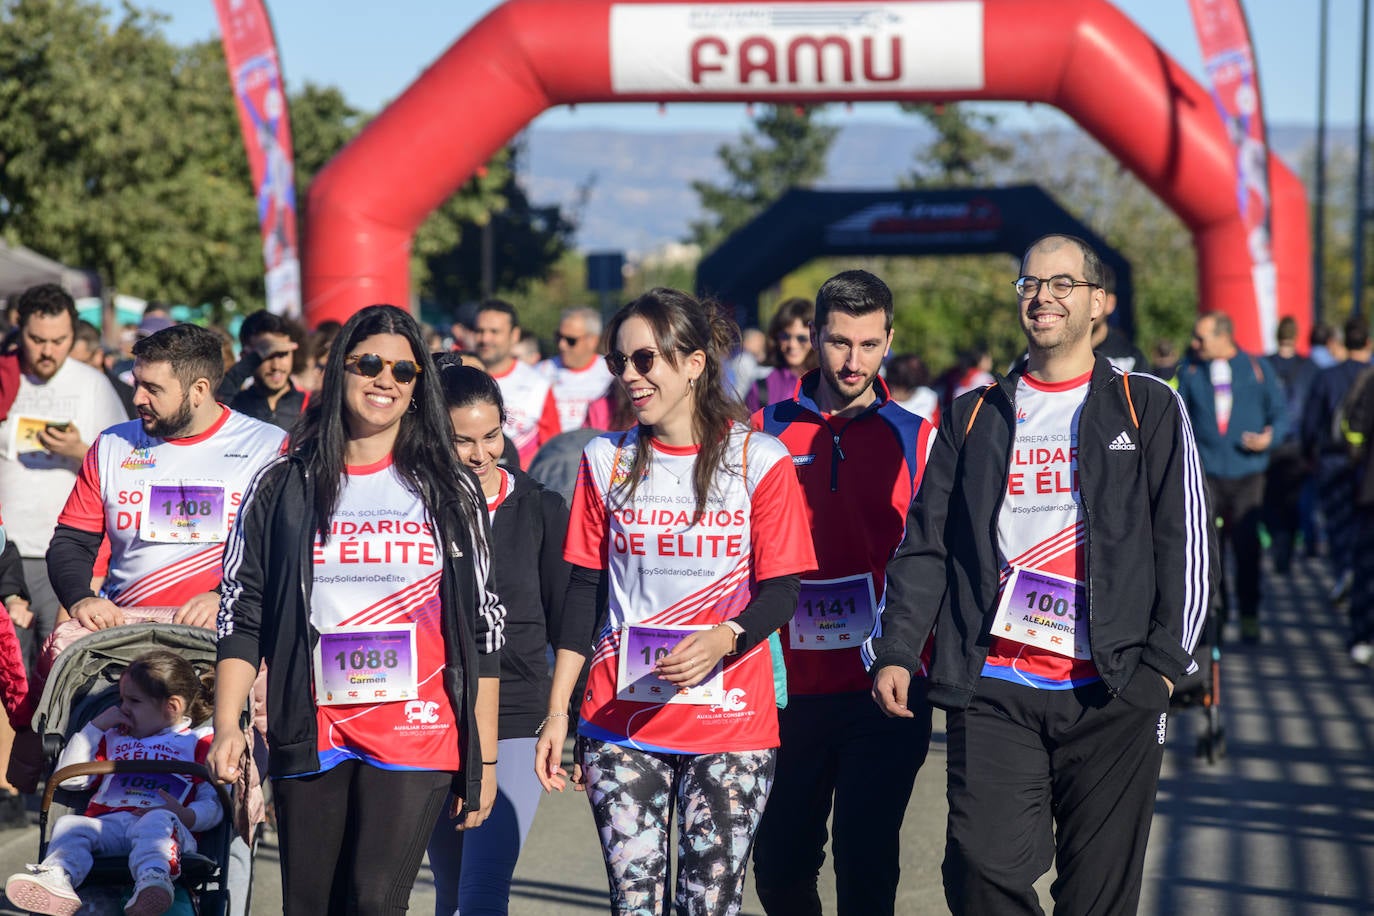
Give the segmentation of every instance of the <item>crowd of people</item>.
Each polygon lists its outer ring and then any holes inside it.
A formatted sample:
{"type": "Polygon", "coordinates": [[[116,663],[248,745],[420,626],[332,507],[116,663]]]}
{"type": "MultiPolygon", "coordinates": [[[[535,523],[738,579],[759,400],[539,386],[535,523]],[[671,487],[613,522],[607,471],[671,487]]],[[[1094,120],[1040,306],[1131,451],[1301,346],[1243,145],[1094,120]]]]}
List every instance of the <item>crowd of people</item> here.
{"type": "MultiPolygon", "coordinates": [[[[1193,672],[1210,615],[1234,604],[1241,639],[1263,639],[1262,537],[1270,538],[1277,574],[1324,543],[1350,604],[1352,660],[1374,661],[1374,591],[1348,544],[1374,544],[1374,484],[1366,473],[1374,427],[1368,327],[1356,318],[1304,358],[1286,320],[1272,358],[1240,351],[1225,313],[1201,315],[1190,352],[1163,373],[1111,325],[1113,277],[1087,242],[1053,234],[1027,249],[1009,301],[1027,348],[1003,376],[980,351],[934,379],[916,353],[893,354],[895,302],[881,277],[851,269],[779,307],[765,332],[741,332],[716,304],[677,290],[651,289],[613,314],[572,307],[560,315],[554,358],[533,361],[515,307],[488,299],[447,339],[384,304],[311,331],[266,311],[245,318],[237,337],[149,313],[126,354],[103,354],[60,287],[36,286],[15,299],[11,342],[0,360],[0,502],[7,538],[0,560],[0,692],[12,729],[0,729],[5,815],[17,820],[42,771],[30,722],[59,627],[118,628],[144,608],[171,608],[174,622],[215,630],[219,655],[212,689],[166,658],[139,660],[119,682],[119,701],[72,736],[62,761],[157,753],[205,763],[212,780],[240,786],[259,770],[271,786],[286,912],[402,913],[427,851],[440,914],[506,913],[514,870],[543,794],[573,785],[587,794],[615,914],[736,914],[751,861],[758,900],[772,916],[823,912],[819,878],[829,843],[839,914],[893,913],[899,885],[901,824],[931,740],[933,707],[946,710],[949,818],[942,880],[953,913],[1040,912],[1034,882],[1054,864],[1056,905],[1069,913],[1132,913],[1137,905],[1173,686],[1193,672]],[[261,713],[254,733],[239,725],[246,705],[261,713]],[[1235,553],[1224,584],[1221,545],[1235,553]]],[[[132,916],[157,916],[172,904],[180,856],[219,815],[196,781],[179,797],[115,793],[101,781],[84,815],[60,819],[48,857],[7,882],[9,899],[39,913],[74,914],[93,853],[129,857],[132,916]]],[[[230,909],[242,914],[251,874],[251,834],[230,851],[230,909]]]]}

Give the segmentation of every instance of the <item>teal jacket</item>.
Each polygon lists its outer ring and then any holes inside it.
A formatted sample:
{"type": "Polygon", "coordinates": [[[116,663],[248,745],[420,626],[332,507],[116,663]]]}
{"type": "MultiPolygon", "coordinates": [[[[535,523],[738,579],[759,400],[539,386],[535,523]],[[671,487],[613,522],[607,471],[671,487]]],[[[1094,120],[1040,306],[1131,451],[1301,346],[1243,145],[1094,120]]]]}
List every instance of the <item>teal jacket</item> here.
{"type": "Polygon", "coordinates": [[[1232,411],[1226,432],[1222,433],[1218,426],[1211,373],[1207,363],[1190,356],[1181,363],[1177,376],[1177,390],[1186,408],[1192,424],[1198,450],[1207,477],[1235,479],[1266,471],[1269,461],[1269,452],[1250,452],[1241,445],[1243,432],[1261,432],[1267,427],[1272,427],[1271,449],[1285,438],[1289,424],[1285,397],[1278,376],[1265,358],[1239,352],[1230,361],[1232,380],[1232,411]]]}

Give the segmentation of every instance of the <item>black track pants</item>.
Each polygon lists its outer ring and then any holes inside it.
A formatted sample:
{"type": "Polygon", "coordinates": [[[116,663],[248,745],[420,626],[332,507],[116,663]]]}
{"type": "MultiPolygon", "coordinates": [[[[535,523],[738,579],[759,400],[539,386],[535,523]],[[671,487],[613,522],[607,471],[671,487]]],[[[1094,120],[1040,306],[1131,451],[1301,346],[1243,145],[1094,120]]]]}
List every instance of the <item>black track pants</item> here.
{"type": "Polygon", "coordinates": [[[1168,703],[1168,691],[1160,674],[1141,664],[1120,696],[1113,698],[1100,682],[1074,690],[1042,690],[991,678],[981,678],[969,708],[950,712],[947,719],[949,820],[943,874],[948,905],[955,915],[1042,914],[1033,884],[1054,862],[1058,875],[1051,889],[1059,916],[1135,913],[1140,895],[1144,858],[1162,758],[1168,703]]]}

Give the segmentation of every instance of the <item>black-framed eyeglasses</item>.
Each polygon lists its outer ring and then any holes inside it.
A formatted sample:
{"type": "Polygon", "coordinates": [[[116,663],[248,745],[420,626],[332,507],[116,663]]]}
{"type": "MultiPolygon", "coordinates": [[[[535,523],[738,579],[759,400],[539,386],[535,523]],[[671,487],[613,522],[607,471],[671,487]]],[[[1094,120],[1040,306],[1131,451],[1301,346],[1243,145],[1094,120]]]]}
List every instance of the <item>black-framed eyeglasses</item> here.
{"type": "Polygon", "coordinates": [[[1074,279],[1068,275],[1062,274],[1047,278],[1032,276],[1023,276],[1014,281],[1014,286],[1020,298],[1031,298],[1038,295],[1042,284],[1048,284],[1051,294],[1058,299],[1063,299],[1070,295],[1074,288],[1081,286],[1096,288],[1101,288],[1099,284],[1074,279]]]}
{"type": "Polygon", "coordinates": [[[628,355],[615,350],[604,357],[608,367],[614,376],[622,376],[628,363],[632,364],[639,375],[646,375],[651,370],[658,353],[652,349],[641,348],[628,355]]]}
{"type": "Polygon", "coordinates": [[[400,384],[410,384],[423,370],[413,361],[408,359],[396,360],[385,359],[377,354],[369,353],[365,354],[353,354],[346,357],[344,361],[345,366],[353,369],[358,374],[367,378],[376,378],[384,367],[390,369],[393,379],[400,384]]]}

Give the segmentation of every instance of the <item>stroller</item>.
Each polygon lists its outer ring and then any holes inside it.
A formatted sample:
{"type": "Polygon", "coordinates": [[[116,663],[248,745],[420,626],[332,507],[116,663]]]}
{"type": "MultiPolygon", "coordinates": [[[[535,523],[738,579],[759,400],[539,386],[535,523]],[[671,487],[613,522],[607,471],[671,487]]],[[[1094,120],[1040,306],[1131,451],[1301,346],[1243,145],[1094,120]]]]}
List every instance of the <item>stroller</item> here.
{"type": "Polygon", "coordinates": [[[1177,683],[1170,702],[1170,710],[1200,709],[1204,717],[1203,729],[1197,740],[1195,755],[1212,765],[1226,755],[1226,738],[1221,716],[1221,612],[1215,600],[1209,612],[1203,636],[1193,654],[1198,666],[1198,671],[1186,676],[1177,683]]]}
{"type": "MultiPolygon", "coordinates": [[[[161,622],[133,623],[83,635],[65,647],[54,661],[33,719],[35,732],[42,737],[46,770],[51,771],[68,739],[99,713],[119,701],[118,679],[136,657],[156,647],[175,651],[191,662],[198,674],[213,669],[216,660],[215,633],[202,628],[161,622]]],[[[172,912],[189,907],[191,912],[219,916],[227,911],[229,854],[236,821],[242,819],[229,792],[215,784],[224,816],[218,825],[197,836],[198,852],[183,854],[172,912]]],[[[199,764],[177,761],[96,761],[76,764],[48,774],[41,807],[39,861],[47,854],[50,811],[55,804],[77,812],[85,809],[91,792],[62,789],[61,783],[72,777],[118,773],[194,775],[208,780],[208,771],[199,764]]],[[[132,884],[126,856],[97,857],[94,868],[79,889],[84,903],[82,912],[121,912],[121,899],[132,884]]]]}

